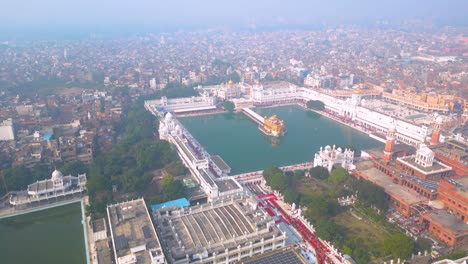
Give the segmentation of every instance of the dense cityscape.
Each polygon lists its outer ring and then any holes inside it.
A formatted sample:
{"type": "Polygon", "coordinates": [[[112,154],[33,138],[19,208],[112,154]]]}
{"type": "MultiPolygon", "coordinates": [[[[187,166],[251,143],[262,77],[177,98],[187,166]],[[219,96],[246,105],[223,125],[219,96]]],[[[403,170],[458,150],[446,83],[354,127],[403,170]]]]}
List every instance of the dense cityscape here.
{"type": "Polygon", "coordinates": [[[29,263],[37,259],[41,263],[333,263],[466,263],[468,256],[468,40],[466,27],[433,24],[425,21],[412,20],[395,23],[380,21],[371,25],[351,24],[265,30],[255,28],[235,29],[223,28],[159,31],[115,36],[92,34],[76,39],[42,39],[0,38],[0,206],[0,258],[2,263],[29,263]],[[21,249],[37,246],[32,254],[19,254],[21,249]],[[61,253],[51,254],[50,248],[65,245],[61,253]]]}

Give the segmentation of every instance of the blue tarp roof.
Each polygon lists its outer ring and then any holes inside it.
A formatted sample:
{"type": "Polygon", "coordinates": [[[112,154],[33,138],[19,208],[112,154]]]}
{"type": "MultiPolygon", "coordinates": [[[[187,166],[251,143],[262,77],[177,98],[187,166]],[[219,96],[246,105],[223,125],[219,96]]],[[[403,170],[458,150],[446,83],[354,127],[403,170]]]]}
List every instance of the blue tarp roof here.
{"type": "Polygon", "coordinates": [[[151,205],[151,208],[153,211],[161,209],[161,208],[173,206],[179,207],[183,207],[188,206],[190,205],[189,201],[185,198],[182,198],[178,199],[162,203],[158,204],[151,205]]]}
{"type": "Polygon", "coordinates": [[[43,139],[47,141],[51,139],[53,135],[54,134],[44,134],[43,137],[43,139]]]}

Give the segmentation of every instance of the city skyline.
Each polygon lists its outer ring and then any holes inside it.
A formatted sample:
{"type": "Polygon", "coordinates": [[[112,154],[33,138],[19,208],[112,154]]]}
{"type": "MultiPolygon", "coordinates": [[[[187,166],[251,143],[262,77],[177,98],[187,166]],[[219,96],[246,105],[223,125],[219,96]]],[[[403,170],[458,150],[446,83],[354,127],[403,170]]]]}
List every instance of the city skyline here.
{"type": "Polygon", "coordinates": [[[244,0],[228,3],[222,3],[210,0],[198,1],[154,2],[143,0],[129,2],[125,1],[69,1],[65,2],[53,0],[42,1],[40,2],[23,0],[5,3],[0,12],[0,31],[12,34],[25,33],[37,31],[45,34],[75,31],[95,32],[106,31],[162,31],[183,29],[187,30],[205,28],[222,27],[256,29],[261,28],[281,28],[307,26],[355,24],[373,24],[378,21],[385,23],[410,20],[420,20],[445,25],[457,25],[466,26],[468,21],[463,10],[468,10],[468,2],[459,0],[449,1],[432,0],[428,1],[357,1],[303,1],[299,0],[291,1],[285,6],[279,1],[256,1],[252,2],[244,0]]]}

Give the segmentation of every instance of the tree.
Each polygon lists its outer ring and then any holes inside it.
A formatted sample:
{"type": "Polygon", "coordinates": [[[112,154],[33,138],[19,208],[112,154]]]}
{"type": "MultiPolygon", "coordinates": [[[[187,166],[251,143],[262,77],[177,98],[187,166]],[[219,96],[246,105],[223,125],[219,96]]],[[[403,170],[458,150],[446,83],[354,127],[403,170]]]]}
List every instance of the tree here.
{"type": "Polygon", "coordinates": [[[413,251],[414,247],[414,241],[409,237],[403,234],[399,233],[395,233],[389,237],[384,240],[384,251],[386,254],[390,254],[395,258],[406,259],[410,256],[413,251]]]}
{"type": "Polygon", "coordinates": [[[230,80],[231,80],[235,83],[239,83],[241,79],[240,75],[236,72],[234,72],[228,76],[230,80]]]}
{"type": "Polygon", "coordinates": [[[328,241],[332,240],[339,235],[338,227],[334,221],[330,221],[323,219],[325,220],[320,220],[316,225],[315,227],[317,236],[321,238],[321,239],[328,240],[328,241]]]}
{"type": "Polygon", "coordinates": [[[72,161],[65,163],[61,168],[60,166],[60,170],[63,174],[64,175],[73,175],[75,176],[79,174],[87,173],[87,169],[89,169],[80,161],[72,161]]]}
{"type": "Polygon", "coordinates": [[[183,197],[184,190],[184,186],[180,180],[174,180],[174,178],[172,175],[168,174],[168,175],[164,177],[161,181],[161,188],[164,198],[164,200],[172,200],[183,197]]]}
{"type": "Polygon", "coordinates": [[[447,258],[451,260],[456,260],[466,256],[466,252],[462,249],[458,249],[460,250],[457,250],[453,252],[446,257],[447,258]]]}
{"type": "Polygon", "coordinates": [[[432,248],[432,242],[430,239],[424,238],[420,238],[416,241],[415,246],[415,253],[419,253],[418,252],[424,253],[424,251],[427,251],[429,253],[431,252],[432,248]]]}
{"type": "Polygon", "coordinates": [[[262,174],[263,174],[263,178],[265,179],[267,183],[269,182],[269,178],[274,174],[278,173],[282,173],[282,171],[277,167],[273,166],[269,166],[264,170],[262,174]]]}
{"type": "Polygon", "coordinates": [[[271,176],[269,181],[269,185],[273,190],[284,191],[288,188],[288,177],[281,172],[282,173],[276,173],[271,176]]]}
{"type": "Polygon", "coordinates": [[[358,192],[358,196],[365,204],[370,205],[372,204],[381,210],[386,211],[389,207],[384,188],[373,183],[365,180],[359,179],[361,180],[355,180],[350,183],[354,191],[358,192]]]}
{"type": "Polygon", "coordinates": [[[224,109],[230,112],[233,112],[235,107],[234,103],[230,101],[226,100],[227,101],[224,101],[223,105],[224,109]]]}
{"type": "Polygon", "coordinates": [[[170,174],[178,176],[179,175],[185,175],[188,171],[188,169],[184,166],[180,160],[176,160],[171,162],[164,167],[166,171],[170,174]]]}
{"type": "Polygon", "coordinates": [[[323,180],[327,179],[329,177],[329,173],[327,169],[323,167],[319,166],[318,166],[310,169],[309,172],[311,176],[312,177],[323,180]]]}
{"type": "Polygon", "coordinates": [[[307,103],[307,108],[315,110],[320,110],[320,111],[325,109],[325,105],[322,101],[318,100],[309,100],[307,103]]]}
{"type": "Polygon", "coordinates": [[[284,193],[284,201],[291,204],[294,203],[298,205],[300,201],[301,196],[300,193],[297,192],[291,189],[287,189],[284,193]]]}
{"type": "Polygon", "coordinates": [[[334,170],[333,170],[331,174],[328,179],[328,183],[329,182],[336,187],[337,186],[342,183],[347,179],[349,175],[347,171],[343,168],[338,168],[334,170]]]}

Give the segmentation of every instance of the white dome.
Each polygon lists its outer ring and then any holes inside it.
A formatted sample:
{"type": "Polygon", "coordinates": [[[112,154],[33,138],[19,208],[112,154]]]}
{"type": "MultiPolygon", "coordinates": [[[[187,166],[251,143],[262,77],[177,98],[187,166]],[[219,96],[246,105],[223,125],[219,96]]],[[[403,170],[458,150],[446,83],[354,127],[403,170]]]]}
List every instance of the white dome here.
{"type": "Polygon", "coordinates": [[[167,113],[165,117],[165,121],[169,121],[173,119],[173,115],[169,112],[170,113],[167,113]]]}
{"type": "Polygon", "coordinates": [[[52,180],[59,179],[63,178],[63,175],[59,170],[55,169],[52,174],[52,180]]]}
{"type": "Polygon", "coordinates": [[[393,124],[389,127],[389,131],[392,132],[396,132],[396,126],[397,125],[393,124]]]}
{"type": "Polygon", "coordinates": [[[442,124],[443,122],[443,117],[439,115],[440,116],[437,116],[435,121],[437,125],[438,124],[442,124]]]}

